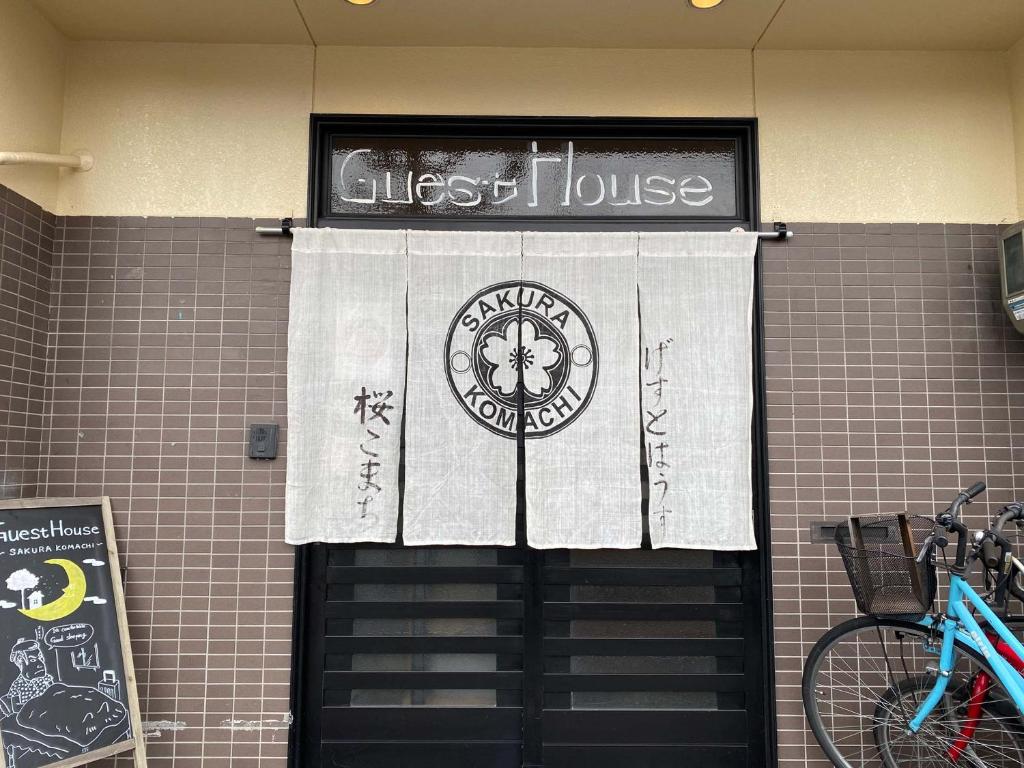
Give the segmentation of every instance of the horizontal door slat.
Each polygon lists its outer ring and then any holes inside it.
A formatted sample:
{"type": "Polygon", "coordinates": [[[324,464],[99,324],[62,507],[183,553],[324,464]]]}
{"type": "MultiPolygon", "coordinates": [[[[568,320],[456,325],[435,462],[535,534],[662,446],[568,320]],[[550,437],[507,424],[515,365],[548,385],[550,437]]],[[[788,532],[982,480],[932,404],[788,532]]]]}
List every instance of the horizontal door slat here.
{"type": "Polygon", "coordinates": [[[453,583],[484,584],[509,583],[521,583],[523,578],[523,570],[521,566],[432,567],[426,566],[339,566],[327,568],[327,583],[332,584],[430,584],[453,583]]]}
{"type": "Polygon", "coordinates": [[[488,653],[517,654],[522,653],[523,639],[519,636],[470,637],[456,636],[334,636],[325,638],[324,649],[326,654],[379,653],[488,653]]]}
{"type": "MultiPolygon", "coordinates": [[[[352,654],[326,654],[324,664],[324,670],[328,672],[341,671],[352,671],[352,654]]],[[[523,665],[521,655],[504,654],[502,669],[521,669],[523,665]]],[[[405,663],[390,664],[395,673],[406,671],[402,667],[412,668],[416,665],[405,663]]],[[[386,672],[389,665],[382,664],[373,667],[374,671],[386,672]]],[[[492,658],[494,654],[485,654],[492,658]]],[[[407,656],[403,654],[407,661],[407,656]]]]}
{"type": "Polygon", "coordinates": [[[514,741],[518,743],[521,733],[521,709],[517,707],[476,708],[466,707],[325,707],[321,717],[323,730],[330,741],[345,741],[357,735],[359,741],[514,741]]]}
{"type": "Polygon", "coordinates": [[[744,652],[744,641],[739,638],[558,638],[550,637],[545,639],[543,648],[546,656],[586,656],[590,655],[613,656],[703,656],[726,657],[742,656],[744,652]]]}
{"type": "MultiPolygon", "coordinates": [[[[358,551],[377,552],[378,556],[387,552],[402,552],[405,557],[414,552],[414,556],[426,555],[432,557],[445,551],[445,546],[408,547],[402,544],[366,543],[327,544],[326,567],[341,566],[353,566],[358,551]]],[[[521,564],[523,560],[523,551],[505,547],[464,547],[460,549],[464,556],[470,556],[474,553],[487,557],[483,553],[497,553],[500,564],[521,564]]],[[[412,567],[430,567],[413,564],[412,567]]],[[[442,563],[438,567],[445,567],[442,563]]]]}
{"type": "Polygon", "coordinates": [[[522,603],[518,601],[411,601],[365,602],[357,601],[333,602],[325,604],[324,612],[327,619],[348,618],[521,618],[523,613],[522,603]]]}
{"type": "Polygon", "coordinates": [[[742,582],[742,571],[737,568],[680,569],[632,568],[592,568],[546,567],[544,571],[545,584],[567,584],[633,586],[740,586],[742,582]]]}
{"type": "Polygon", "coordinates": [[[422,768],[452,768],[456,766],[479,766],[489,768],[521,768],[521,748],[518,742],[502,742],[496,743],[461,741],[453,742],[357,742],[343,743],[324,741],[321,751],[321,765],[342,768],[396,768],[396,766],[422,768]]]}
{"type": "Polygon", "coordinates": [[[553,710],[544,711],[544,738],[546,744],[568,743],[574,744],[734,744],[745,747],[747,740],[747,718],[745,710],[709,711],[677,710],[553,710]]]}
{"type": "MultiPolygon", "coordinates": [[[[352,695],[352,689],[341,689],[337,690],[324,690],[322,699],[324,708],[346,708],[351,705],[352,695]]],[[[502,689],[501,693],[502,701],[501,706],[519,708],[522,703],[522,691],[518,689],[502,689]]],[[[426,711],[432,709],[432,705],[419,705],[411,704],[391,707],[398,711],[415,709],[426,711]]],[[[350,734],[348,740],[359,741],[358,734],[350,734]]],[[[391,709],[388,707],[379,707],[379,709],[391,709]]],[[[459,707],[468,710],[473,707],[459,707]]]]}
{"type": "Polygon", "coordinates": [[[741,674],[589,674],[582,673],[571,674],[548,673],[543,675],[545,691],[673,691],[696,692],[732,692],[745,690],[747,684],[745,676],[741,674]]]}
{"type": "Polygon", "coordinates": [[[643,746],[639,745],[617,746],[597,746],[551,745],[543,747],[544,768],[616,768],[706,768],[749,768],[746,748],[733,746],[643,746]]]}
{"type": "Polygon", "coordinates": [[[607,620],[706,620],[739,621],[742,616],[742,604],[736,603],[625,603],[603,602],[549,602],[544,605],[544,619],[554,621],[562,621],[584,619],[607,620]]]}
{"type": "Polygon", "coordinates": [[[342,690],[365,689],[371,690],[392,689],[452,689],[517,690],[521,688],[523,673],[514,671],[506,672],[377,672],[355,671],[330,671],[324,673],[324,688],[330,690],[342,690]]]}

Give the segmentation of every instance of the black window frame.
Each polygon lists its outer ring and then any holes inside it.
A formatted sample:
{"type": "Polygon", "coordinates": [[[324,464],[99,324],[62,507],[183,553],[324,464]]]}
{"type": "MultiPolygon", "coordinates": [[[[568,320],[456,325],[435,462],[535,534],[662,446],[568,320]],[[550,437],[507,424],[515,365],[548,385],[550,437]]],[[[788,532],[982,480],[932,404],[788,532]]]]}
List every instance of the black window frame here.
{"type": "Polygon", "coordinates": [[[598,231],[611,228],[652,231],[675,231],[681,228],[705,231],[719,231],[739,227],[749,228],[757,219],[757,177],[749,171],[756,166],[756,120],[724,120],[593,118],[412,116],[314,114],[311,118],[308,205],[309,226],[364,228],[466,229],[598,231]],[[329,211],[331,137],[336,136],[365,137],[369,135],[383,138],[438,139],[627,139],[635,141],[685,139],[734,141],[737,147],[735,184],[737,216],[731,217],[680,216],[676,217],[611,216],[523,217],[463,216],[458,217],[332,216],[329,211]]]}
{"type": "MultiPolygon", "coordinates": [[[[741,119],[640,118],[488,116],[484,117],[311,114],[308,177],[308,220],[311,227],[532,230],[724,231],[738,227],[748,230],[760,230],[757,118],[741,119]],[[459,218],[437,217],[365,216],[333,217],[326,214],[331,171],[329,157],[332,135],[426,138],[521,138],[734,139],[737,143],[737,216],[728,218],[564,217],[499,218],[482,216],[459,218]]],[[[748,648],[747,657],[761,673],[761,681],[750,681],[750,686],[760,686],[761,712],[750,712],[749,731],[755,735],[750,765],[778,766],[777,713],[773,644],[771,548],[766,416],[762,255],[760,246],[755,256],[753,325],[753,480],[755,528],[758,544],[756,569],[744,569],[744,588],[757,595],[745,618],[745,637],[761,636],[760,647],[748,648]]],[[[306,601],[327,588],[310,575],[311,545],[296,547],[291,690],[292,724],[287,759],[290,768],[304,768],[304,757],[314,745],[305,743],[302,727],[307,719],[320,720],[311,709],[316,691],[307,682],[308,657],[323,649],[309,633],[306,601]]],[[[540,766],[539,713],[523,698],[524,737],[523,766],[540,766]]],[[[542,556],[527,548],[524,572],[532,572],[533,599],[543,603],[542,556]]],[[[524,657],[537,675],[543,661],[540,644],[525,641],[529,626],[524,626],[524,657]]]]}

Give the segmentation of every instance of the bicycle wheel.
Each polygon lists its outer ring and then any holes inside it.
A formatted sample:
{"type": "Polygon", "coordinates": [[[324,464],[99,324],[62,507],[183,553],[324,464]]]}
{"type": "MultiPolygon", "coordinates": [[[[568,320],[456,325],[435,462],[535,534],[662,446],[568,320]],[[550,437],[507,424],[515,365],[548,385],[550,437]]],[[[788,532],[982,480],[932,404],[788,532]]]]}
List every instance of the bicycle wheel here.
{"type": "Polygon", "coordinates": [[[1024,722],[1002,687],[995,681],[987,694],[983,720],[956,764],[949,759],[949,751],[961,736],[972,683],[978,673],[985,672],[994,678],[981,656],[957,642],[954,666],[945,700],[915,735],[905,729],[915,712],[920,691],[931,689],[938,664],[939,638],[913,622],[863,617],[840,624],[820,639],[809,655],[804,669],[803,688],[804,707],[811,729],[828,758],[839,768],[923,768],[959,766],[978,768],[1020,768],[1019,750],[1024,743],[1024,722]]]}
{"type": "Polygon", "coordinates": [[[951,686],[922,727],[923,738],[908,734],[908,712],[911,716],[934,685],[935,677],[928,677],[904,680],[884,693],[876,706],[874,735],[881,763],[885,768],[924,767],[957,765],[972,768],[985,768],[989,766],[1024,766],[1024,739],[1007,715],[1006,705],[1012,703],[999,700],[998,692],[990,688],[981,707],[981,716],[969,739],[964,737],[963,728],[968,719],[968,709],[973,687],[973,680],[964,688],[951,686]],[[950,750],[941,746],[951,741],[956,745],[957,761],[950,760],[950,750]]]}

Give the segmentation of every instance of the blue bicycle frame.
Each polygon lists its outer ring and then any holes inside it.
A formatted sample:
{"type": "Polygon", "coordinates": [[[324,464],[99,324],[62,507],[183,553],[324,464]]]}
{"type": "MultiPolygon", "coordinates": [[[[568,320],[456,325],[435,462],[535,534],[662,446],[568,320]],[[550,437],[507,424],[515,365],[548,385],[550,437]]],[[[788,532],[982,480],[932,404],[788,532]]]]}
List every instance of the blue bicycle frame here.
{"type": "Polygon", "coordinates": [[[941,622],[942,641],[939,662],[939,671],[934,688],[928,694],[909,724],[910,731],[917,733],[943,696],[955,664],[954,641],[958,640],[968,647],[982,655],[1021,713],[1024,713],[1024,678],[998,653],[969,609],[967,603],[973,606],[992,629],[1020,658],[1024,659],[1024,646],[1009,630],[999,618],[961,575],[951,573],[946,615],[941,618],[926,617],[920,624],[930,628],[941,622]]]}

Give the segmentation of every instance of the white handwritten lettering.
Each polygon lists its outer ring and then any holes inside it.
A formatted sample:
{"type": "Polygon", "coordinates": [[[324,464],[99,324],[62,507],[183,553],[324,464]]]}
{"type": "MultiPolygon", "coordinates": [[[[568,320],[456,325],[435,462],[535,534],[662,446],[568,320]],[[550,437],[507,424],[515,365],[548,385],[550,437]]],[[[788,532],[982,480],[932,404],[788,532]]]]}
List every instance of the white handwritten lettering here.
{"type": "Polygon", "coordinates": [[[688,177],[679,182],[679,197],[680,201],[689,206],[704,206],[711,202],[713,198],[711,182],[703,176],[696,176],[703,184],[699,186],[687,186],[693,177],[688,177]],[[689,193],[696,194],[706,194],[706,197],[695,200],[687,197],[689,193]]]}
{"type": "Polygon", "coordinates": [[[516,204],[517,210],[534,209],[552,214],[558,208],[630,207],[682,205],[689,208],[709,206],[715,199],[714,184],[707,176],[668,167],[675,162],[672,155],[654,153],[650,159],[641,154],[630,170],[614,169],[615,153],[581,150],[570,140],[559,151],[541,151],[538,141],[530,141],[527,156],[518,159],[506,152],[473,156],[470,152],[466,163],[453,163],[441,153],[424,153],[418,163],[434,170],[389,167],[389,154],[365,147],[344,151],[335,162],[334,199],[353,206],[419,205],[425,208],[446,207],[491,209],[509,204],[520,197],[520,186],[526,189],[526,199],[516,204]],[[459,166],[461,171],[480,170],[479,164],[489,159],[501,168],[483,176],[450,172],[459,166]]]}
{"type": "MultiPolygon", "coordinates": [[[[370,149],[360,149],[349,153],[345,158],[341,164],[339,173],[340,179],[340,193],[341,199],[347,202],[370,204],[376,202],[376,180],[372,180],[371,193],[369,197],[351,197],[347,196],[348,185],[345,171],[350,161],[355,157],[362,154],[370,154],[370,149]]],[[[358,178],[355,183],[365,184],[367,180],[364,178],[358,178]]]]}

